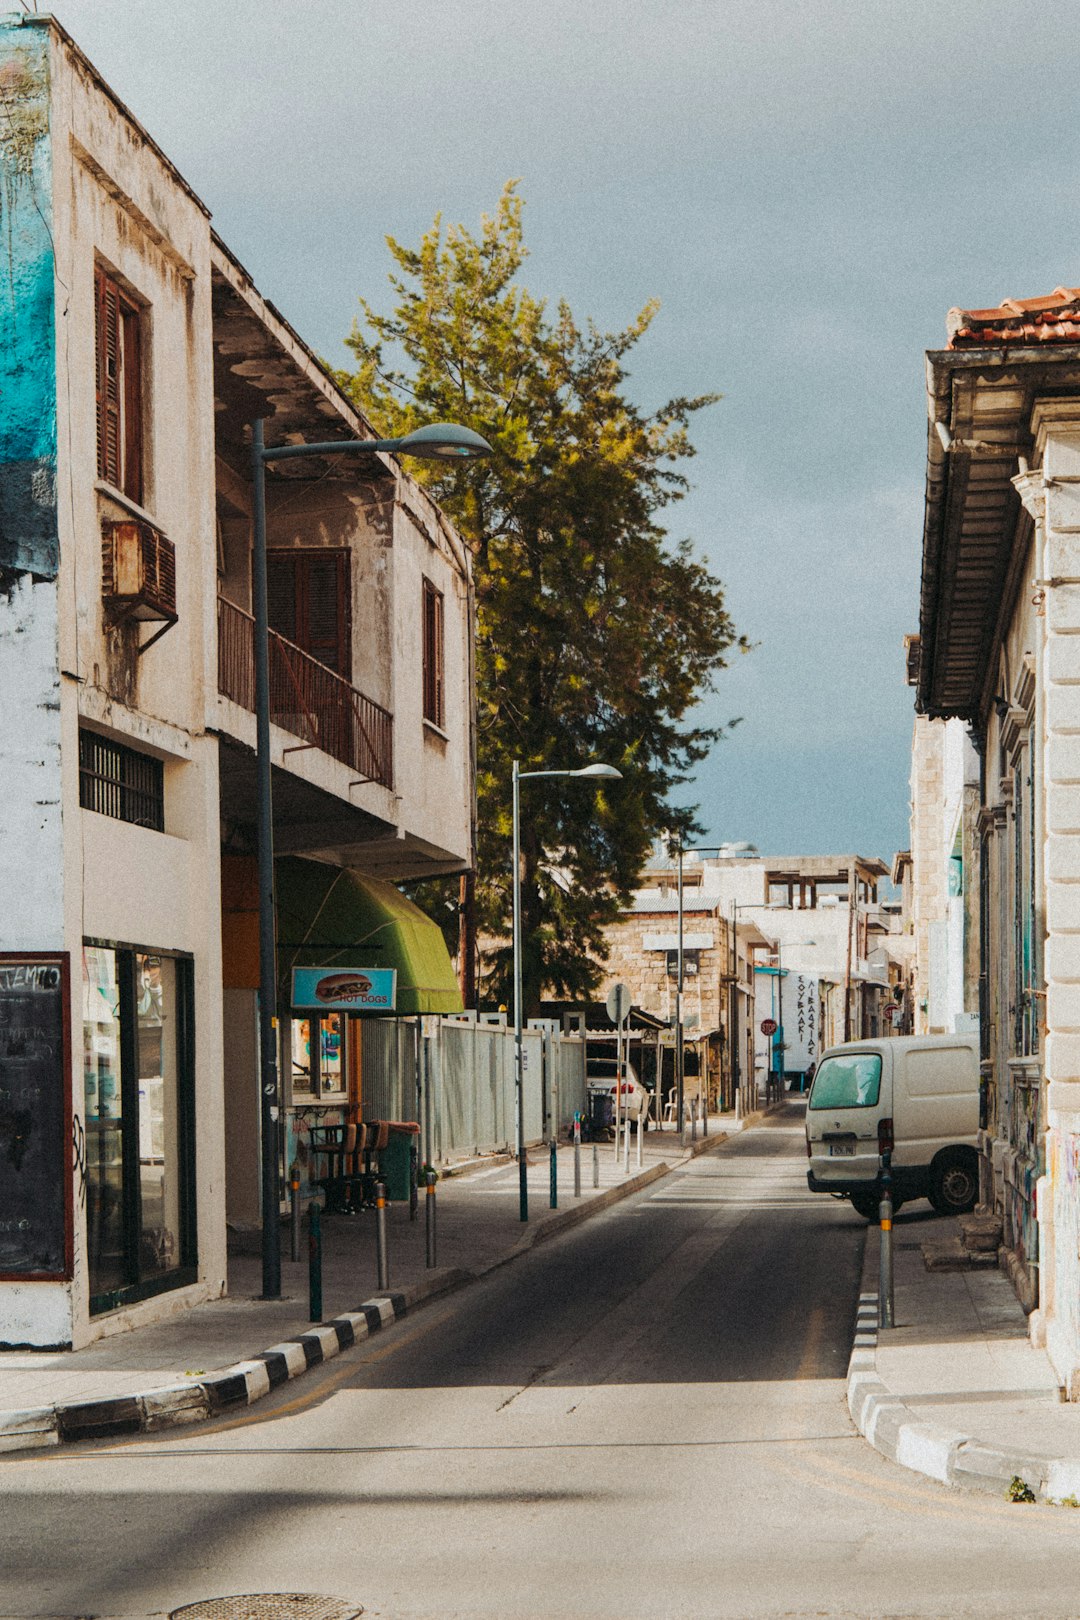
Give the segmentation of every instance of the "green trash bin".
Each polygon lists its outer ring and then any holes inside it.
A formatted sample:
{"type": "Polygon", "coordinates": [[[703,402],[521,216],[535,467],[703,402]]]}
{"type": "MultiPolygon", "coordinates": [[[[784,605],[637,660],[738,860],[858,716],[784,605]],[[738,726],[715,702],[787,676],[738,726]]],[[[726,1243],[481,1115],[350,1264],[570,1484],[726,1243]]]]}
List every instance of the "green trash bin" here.
{"type": "Polygon", "coordinates": [[[418,1142],[419,1126],[412,1122],[390,1122],[387,1145],[380,1155],[381,1176],[386,1186],[388,1200],[393,1201],[406,1201],[410,1198],[411,1176],[411,1156],[413,1148],[418,1142]]]}

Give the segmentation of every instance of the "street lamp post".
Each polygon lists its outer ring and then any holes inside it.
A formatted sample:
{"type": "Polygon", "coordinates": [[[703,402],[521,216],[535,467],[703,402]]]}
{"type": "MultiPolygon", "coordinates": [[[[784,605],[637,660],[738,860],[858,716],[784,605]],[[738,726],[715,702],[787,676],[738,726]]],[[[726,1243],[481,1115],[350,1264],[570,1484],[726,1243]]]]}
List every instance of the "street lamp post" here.
{"type": "Polygon", "coordinates": [[[473,459],[493,453],[490,445],[476,432],[455,424],[430,424],[396,439],[347,440],[266,447],[263,422],[260,418],[252,423],[251,465],[253,498],[253,583],[256,737],[259,952],[259,1034],[262,1220],[262,1298],[281,1298],[281,1271],[277,1176],[277,1128],[279,1116],[278,1035],[273,859],[273,818],[270,731],[269,630],[267,584],[265,470],[268,463],[313,456],[366,455],[382,452],[410,455],[422,459],[451,460],[473,459]]]}
{"type": "Polygon", "coordinates": [[[519,1169],[519,1215],[522,1222],[528,1220],[527,1166],[525,1155],[522,957],[521,924],[520,823],[520,781],[547,777],[621,779],[622,773],[613,766],[598,763],[576,770],[549,770],[521,772],[519,762],[514,760],[512,774],[512,921],[513,1007],[515,1038],[515,1110],[516,1144],[519,1169]]]}

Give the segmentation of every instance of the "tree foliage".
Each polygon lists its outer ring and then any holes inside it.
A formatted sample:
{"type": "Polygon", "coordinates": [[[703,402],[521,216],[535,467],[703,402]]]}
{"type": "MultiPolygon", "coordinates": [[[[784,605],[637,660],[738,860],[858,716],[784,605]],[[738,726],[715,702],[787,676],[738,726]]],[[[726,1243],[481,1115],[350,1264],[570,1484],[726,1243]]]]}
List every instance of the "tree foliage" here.
{"type": "MultiPolygon", "coordinates": [[[[686,718],[732,650],[745,648],[725,609],[721,587],[684,542],[672,544],[656,518],[688,485],[678,465],[693,453],[688,431],[691,416],[718,396],[674,399],[650,415],[625,395],[625,360],[657,314],[652,302],[620,333],[579,325],[564,301],[553,312],[517,280],[525,256],[521,198],[511,182],[477,235],[437,220],[414,251],[389,237],[395,309],[385,316],[367,304],[348,341],[357,369],[338,378],[378,430],[392,436],[433,420],[456,420],[482,433],[496,449],[489,462],[417,464],[417,469],[472,549],[477,607],[478,765],[478,922],[482,931],[501,941],[509,936],[512,760],[524,770],[572,769],[599,759],[624,771],[623,782],[528,781],[522,785],[522,882],[525,1006],[532,1011],[544,993],[575,999],[595,987],[605,925],[625,901],[658,830],[693,831],[693,814],[672,805],[671,794],[721,734],[686,718]]],[[[499,947],[485,963],[490,998],[509,1002],[508,947],[499,947]]]]}

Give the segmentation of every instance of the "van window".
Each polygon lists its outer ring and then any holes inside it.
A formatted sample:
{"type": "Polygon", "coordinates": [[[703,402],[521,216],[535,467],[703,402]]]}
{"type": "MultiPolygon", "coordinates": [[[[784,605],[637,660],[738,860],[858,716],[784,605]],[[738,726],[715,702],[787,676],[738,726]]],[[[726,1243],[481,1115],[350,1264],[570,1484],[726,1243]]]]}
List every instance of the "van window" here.
{"type": "Polygon", "coordinates": [[[815,1075],[809,1103],[809,1109],[833,1109],[876,1105],[879,1097],[882,1061],[878,1054],[864,1052],[826,1058],[815,1075]]]}

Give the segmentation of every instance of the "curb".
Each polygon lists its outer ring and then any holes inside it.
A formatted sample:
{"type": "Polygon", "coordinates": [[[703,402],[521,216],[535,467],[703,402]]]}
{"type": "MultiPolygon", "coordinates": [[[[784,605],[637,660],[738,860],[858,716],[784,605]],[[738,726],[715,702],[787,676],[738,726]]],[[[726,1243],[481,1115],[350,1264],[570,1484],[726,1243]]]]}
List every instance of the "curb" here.
{"type": "Polygon", "coordinates": [[[853,1423],[870,1445],[888,1460],[949,1486],[1005,1496],[1013,1479],[1019,1477],[1041,1502],[1055,1503],[1068,1496],[1080,1496],[1080,1461],[994,1447],[962,1432],[920,1420],[878,1377],[877,1364],[879,1294],[876,1290],[878,1246],[870,1226],[864,1258],[853,1345],[847,1373],[847,1404],[853,1423]]]}
{"type": "Polygon", "coordinates": [[[24,1409],[0,1410],[0,1453],[38,1449],[75,1441],[152,1433],[205,1420],[233,1408],[253,1404],[276,1388],[341,1353],[428,1300],[478,1280],[645,1187],[696,1156],[728,1139],[724,1132],[688,1146],[674,1165],[660,1162],[582,1204],[565,1209],[519,1239],[505,1255],[477,1268],[455,1268],[425,1279],[400,1292],[377,1296],[346,1312],[218,1372],[187,1382],[157,1387],[145,1393],[24,1409]]]}

